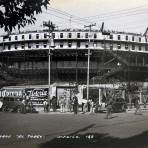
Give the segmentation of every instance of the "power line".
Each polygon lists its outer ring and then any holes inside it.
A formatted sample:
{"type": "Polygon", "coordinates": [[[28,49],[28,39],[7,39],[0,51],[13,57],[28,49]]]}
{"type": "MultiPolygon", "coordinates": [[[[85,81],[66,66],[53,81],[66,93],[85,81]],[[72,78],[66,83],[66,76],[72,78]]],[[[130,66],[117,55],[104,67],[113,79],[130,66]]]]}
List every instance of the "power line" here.
{"type": "MultiPolygon", "coordinates": [[[[131,11],[137,11],[141,11],[141,8],[146,7],[148,6],[148,5],[143,5],[141,6],[128,9],[117,10],[105,13],[102,13],[98,15],[91,15],[93,16],[84,17],[85,19],[88,18],[98,17],[102,16],[106,16],[107,15],[108,16],[109,14],[109,16],[113,14],[118,14],[125,13],[129,13],[130,12],[131,14],[131,11]],[[140,7],[140,10],[139,9],[140,7]],[[137,9],[138,9],[139,10],[137,10],[137,9]]],[[[142,9],[145,10],[147,9],[142,9]]]]}
{"type": "MultiPolygon", "coordinates": [[[[144,12],[139,12],[141,13],[136,12],[132,14],[131,13],[123,14],[119,14],[107,16],[106,17],[102,16],[98,17],[97,19],[99,19],[103,20],[107,19],[105,20],[112,19],[116,19],[124,17],[134,16],[137,15],[135,16],[140,15],[148,14],[148,9],[144,12]]],[[[97,18],[95,18],[93,18],[95,19],[91,19],[94,20],[97,18]]]]}
{"type": "MultiPolygon", "coordinates": [[[[44,11],[42,12],[48,14],[49,14],[61,19],[63,19],[69,21],[69,18],[62,17],[55,14],[44,11]]],[[[79,24],[83,25],[83,23],[78,23],[78,21],[71,20],[71,21],[76,23],[79,24]]]]}
{"type": "Polygon", "coordinates": [[[81,21],[87,23],[85,22],[89,23],[93,23],[87,19],[76,16],[71,14],[64,11],[59,10],[59,9],[48,7],[47,11],[48,9],[48,11],[52,11],[59,14],[69,17],[71,17],[76,20],[81,21]]]}

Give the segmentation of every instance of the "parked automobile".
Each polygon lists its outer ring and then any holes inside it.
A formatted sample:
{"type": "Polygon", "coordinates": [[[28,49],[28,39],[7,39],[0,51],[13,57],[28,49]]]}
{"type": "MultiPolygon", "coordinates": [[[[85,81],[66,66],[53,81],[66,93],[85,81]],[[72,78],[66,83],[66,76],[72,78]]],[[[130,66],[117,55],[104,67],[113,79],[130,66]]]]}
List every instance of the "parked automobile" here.
{"type": "Polygon", "coordinates": [[[125,100],[122,98],[116,98],[113,103],[112,107],[112,111],[115,112],[125,112],[127,107],[125,100]]]}
{"type": "MultiPolygon", "coordinates": [[[[22,98],[14,97],[7,97],[3,98],[3,104],[1,110],[4,112],[19,112],[23,113],[23,107],[22,98]]],[[[25,109],[25,113],[38,113],[31,103],[32,102],[26,101],[25,109]]]]}
{"type": "Polygon", "coordinates": [[[4,98],[3,99],[2,111],[5,112],[21,112],[22,101],[21,103],[22,99],[21,98],[13,97],[6,97],[4,98]]]}

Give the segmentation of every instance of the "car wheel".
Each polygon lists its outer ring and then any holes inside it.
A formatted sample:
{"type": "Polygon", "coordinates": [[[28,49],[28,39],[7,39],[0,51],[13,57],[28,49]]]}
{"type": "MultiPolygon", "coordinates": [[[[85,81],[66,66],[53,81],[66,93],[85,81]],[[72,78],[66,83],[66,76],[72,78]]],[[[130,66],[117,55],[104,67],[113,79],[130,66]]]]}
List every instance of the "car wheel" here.
{"type": "Polygon", "coordinates": [[[7,110],[7,106],[5,106],[2,108],[2,112],[6,112],[7,110]]]}

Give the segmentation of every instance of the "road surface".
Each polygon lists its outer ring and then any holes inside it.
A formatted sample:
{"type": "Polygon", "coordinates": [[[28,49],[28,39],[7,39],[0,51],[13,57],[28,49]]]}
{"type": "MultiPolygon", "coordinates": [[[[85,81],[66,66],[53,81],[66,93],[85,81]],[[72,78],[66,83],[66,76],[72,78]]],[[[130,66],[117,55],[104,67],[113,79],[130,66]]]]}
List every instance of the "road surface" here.
{"type": "Polygon", "coordinates": [[[96,114],[80,114],[76,115],[68,113],[52,113],[32,114],[8,113],[4,113],[0,112],[0,148],[24,148],[28,147],[33,148],[148,148],[148,112],[144,112],[143,115],[135,115],[132,113],[117,113],[112,115],[112,119],[104,119],[105,115],[100,113],[96,114]]]}

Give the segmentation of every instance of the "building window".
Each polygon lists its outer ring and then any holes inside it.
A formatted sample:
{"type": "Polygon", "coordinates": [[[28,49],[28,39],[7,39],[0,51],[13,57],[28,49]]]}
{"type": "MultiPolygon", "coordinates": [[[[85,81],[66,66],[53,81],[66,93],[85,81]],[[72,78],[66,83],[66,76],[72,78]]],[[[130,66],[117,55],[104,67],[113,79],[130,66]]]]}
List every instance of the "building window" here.
{"type": "Polygon", "coordinates": [[[135,45],[132,45],[132,50],[135,50],[135,45]]]}
{"type": "Polygon", "coordinates": [[[44,45],[44,48],[47,48],[47,43],[44,43],[43,47],[44,45]]]}
{"type": "Polygon", "coordinates": [[[110,50],[114,49],[113,48],[113,44],[110,44],[110,50]]]}
{"type": "Polygon", "coordinates": [[[36,39],[39,39],[39,34],[36,34],[36,39]]]}
{"type": "Polygon", "coordinates": [[[120,49],[121,49],[121,44],[117,44],[117,48],[120,49]]]}
{"type": "Polygon", "coordinates": [[[85,47],[88,48],[88,43],[87,44],[86,42],[85,47]]]}
{"type": "Polygon", "coordinates": [[[142,48],[140,47],[142,46],[139,46],[139,50],[140,52],[142,48]]]}
{"type": "Polygon", "coordinates": [[[11,37],[9,37],[9,41],[11,41],[11,37]]]}
{"type": "Polygon", "coordinates": [[[44,39],[48,38],[47,37],[47,34],[45,32],[44,34],[44,39]]]}
{"type": "Polygon", "coordinates": [[[110,34],[109,39],[113,39],[113,35],[111,35],[110,34]]]}
{"type": "Polygon", "coordinates": [[[97,47],[97,43],[94,43],[93,46],[96,47],[97,47]]]}
{"type": "Polygon", "coordinates": [[[80,42],[77,42],[77,48],[80,48],[81,44],[80,42]]]}
{"type": "Polygon", "coordinates": [[[132,37],[132,41],[136,40],[135,39],[133,35],[132,37]]]}
{"type": "Polygon", "coordinates": [[[77,38],[80,38],[80,33],[77,33],[77,38]]]}
{"type": "Polygon", "coordinates": [[[39,48],[39,43],[36,43],[36,48],[39,48]]]}
{"type": "Polygon", "coordinates": [[[141,37],[139,37],[139,42],[141,42],[141,37]]]}
{"type": "Polygon", "coordinates": [[[60,48],[63,48],[63,43],[60,43],[60,48]]]}
{"type": "Polygon", "coordinates": [[[17,44],[15,44],[14,47],[16,50],[18,48],[17,44]]]}
{"type": "Polygon", "coordinates": [[[8,50],[12,49],[11,48],[10,44],[9,46],[8,44],[8,50]]]}
{"type": "Polygon", "coordinates": [[[70,42],[68,42],[68,47],[71,48],[72,47],[72,43],[70,42]]]}
{"type": "Polygon", "coordinates": [[[128,40],[128,36],[126,36],[125,39],[128,40]]]}
{"type": "Polygon", "coordinates": [[[21,46],[23,50],[25,47],[25,45],[23,44],[21,46]]]}
{"type": "Polygon", "coordinates": [[[145,46],[145,51],[148,51],[148,46],[145,46]]]}
{"type": "Polygon", "coordinates": [[[125,43],[125,49],[127,50],[129,48],[127,43],[126,45],[125,43]]]}
{"type": "Polygon", "coordinates": [[[72,34],[70,33],[68,33],[68,38],[71,38],[72,36],[72,34]]]}
{"type": "Polygon", "coordinates": [[[118,40],[121,40],[121,36],[119,34],[118,36],[118,40]]]}
{"type": "Polygon", "coordinates": [[[85,33],[85,38],[88,38],[88,33],[85,33]]]}
{"type": "Polygon", "coordinates": [[[28,44],[28,48],[30,49],[31,48],[31,44],[29,42],[28,44]]]}
{"type": "Polygon", "coordinates": [[[32,37],[31,33],[30,35],[29,33],[29,39],[33,38],[32,37]]]}
{"type": "Polygon", "coordinates": [[[97,34],[95,32],[94,36],[95,40],[97,38],[97,34]]]}
{"type": "Polygon", "coordinates": [[[19,37],[15,36],[15,40],[19,39],[17,38],[19,37]]]}
{"type": "Polygon", "coordinates": [[[63,38],[63,33],[60,33],[60,38],[63,38]]]}
{"type": "Polygon", "coordinates": [[[47,42],[43,42],[43,48],[47,48],[47,42]]]}
{"type": "Polygon", "coordinates": [[[22,39],[24,39],[24,35],[22,35],[22,39]]]}

